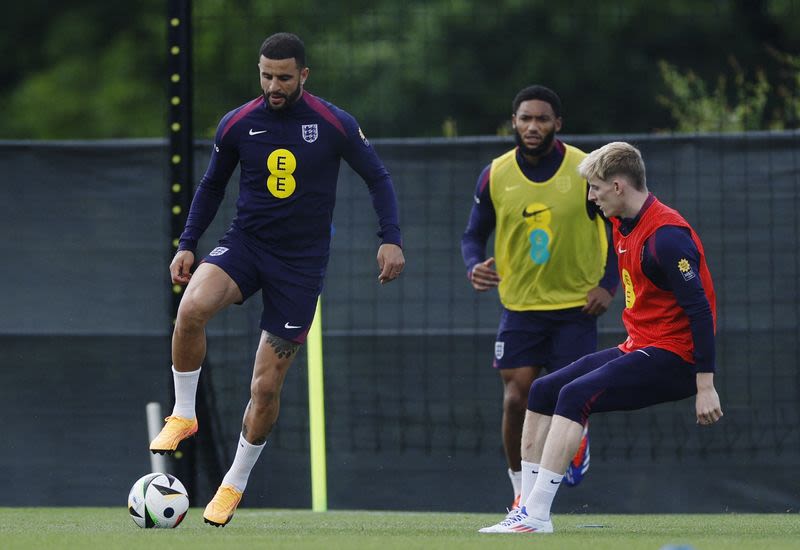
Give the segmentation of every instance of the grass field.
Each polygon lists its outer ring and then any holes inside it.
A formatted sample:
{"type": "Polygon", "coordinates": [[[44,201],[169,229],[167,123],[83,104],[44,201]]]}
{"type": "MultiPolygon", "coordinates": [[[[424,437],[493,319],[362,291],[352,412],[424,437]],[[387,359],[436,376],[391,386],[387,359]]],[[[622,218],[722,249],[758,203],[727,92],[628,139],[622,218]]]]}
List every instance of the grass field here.
{"type": "Polygon", "coordinates": [[[498,520],[498,515],[388,512],[339,511],[323,513],[304,511],[242,509],[227,527],[216,529],[202,523],[201,509],[192,509],[181,526],[173,530],[144,530],[135,526],[124,508],[0,508],[0,549],[37,549],[50,548],[101,549],[122,548],[163,550],[170,549],[279,548],[294,549],[448,549],[527,548],[573,550],[659,549],[665,546],[689,545],[696,550],[737,549],[800,549],[800,514],[653,515],[562,515],[554,518],[555,533],[551,535],[489,535],[477,533],[477,529],[498,520]]]}

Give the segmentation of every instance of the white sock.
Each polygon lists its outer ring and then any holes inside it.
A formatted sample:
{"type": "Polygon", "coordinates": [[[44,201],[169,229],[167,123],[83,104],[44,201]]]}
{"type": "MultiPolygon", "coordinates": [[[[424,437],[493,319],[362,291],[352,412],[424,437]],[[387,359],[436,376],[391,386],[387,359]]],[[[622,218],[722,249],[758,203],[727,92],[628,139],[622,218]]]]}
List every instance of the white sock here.
{"type": "Polygon", "coordinates": [[[521,491],[520,506],[525,505],[528,497],[533,489],[540,468],[539,464],[523,461],[521,463],[522,467],[521,476],[521,491]]]}
{"type": "Polygon", "coordinates": [[[514,493],[514,500],[520,495],[522,479],[521,481],[521,475],[522,475],[521,471],[514,471],[509,468],[508,470],[508,474],[511,481],[514,493]]]}
{"type": "Polygon", "coordinates": [[[172,366],[173,377],[175,390],[175,404],[171,415],[190,419],[195,418],[195,400],[201,367],[194,371],[184,372],[179,372],[172,366]]]}
{"type": "Polygon", "coordinates": [[[564,476],[540,467],[538,473],[533,489],[526,501],[526,510],[528,515],[539,520],[546,521],[550,519],[550,512],[553,500],[564,476]]]}
{"type": "Polygon", "coordinates": [[[247,484],[250,473],[266,444],[256,445],[250,444],[241,433],[234,461],[231,467],[224,477],[222,483],[231,485],[243,493],[247,484]]]}

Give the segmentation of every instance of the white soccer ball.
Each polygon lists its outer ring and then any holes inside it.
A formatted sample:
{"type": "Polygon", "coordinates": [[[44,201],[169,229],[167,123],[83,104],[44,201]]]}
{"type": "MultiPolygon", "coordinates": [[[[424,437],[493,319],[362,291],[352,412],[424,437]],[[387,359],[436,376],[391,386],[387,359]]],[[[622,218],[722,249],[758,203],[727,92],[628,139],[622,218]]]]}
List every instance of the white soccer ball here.
{"type": "Polygon", "coordinates": [[[188,494],[182,483],[175,477],[169,474],[157,473],[150,473],[140,478],[133,484],[128,497],[128,509],[132,519],[141,528],[173,528],[178,526],[184,518],[189,508],[188,494]]]}

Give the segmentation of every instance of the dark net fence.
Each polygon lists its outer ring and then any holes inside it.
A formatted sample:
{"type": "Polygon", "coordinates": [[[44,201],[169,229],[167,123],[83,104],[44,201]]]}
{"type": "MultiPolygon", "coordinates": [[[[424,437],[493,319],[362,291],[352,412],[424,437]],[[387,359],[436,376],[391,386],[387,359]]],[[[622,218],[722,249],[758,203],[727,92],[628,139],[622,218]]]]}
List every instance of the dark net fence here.
{"type": "MultiPolygon", "coordinates": [[[[413,507],[446,509],[454,504],[441,499],[453,483],[475,508],[497,507],[509,499],[500,440],[501,384],[490,365],[499,310],[496,294],[477,295],[467,282],[459,248],[477,174],[490,159],[511,147],[507,140],[491,138],[450,140],[385,140],[375,144],[397,183],[407,263],[403,278],[388,286],[377,285],[375,218],[365,186],[347,166],[340,177],[332,256],[323,297],[323,316],[328,454],[332,506],[354,506],[352,495],[359,492],[360,506],[398,507],[393,492],[411,487],[420,493],[404,499],[413,507]]],[[[798,260],[800,179],[797,133],[670,137],[626,136],[644,151],[651,191],[687,216],[704,241],[719,300],[718,385],[726,415],[724,421],[710,430],[695,427],[692,400],[659,406],[646,411],[603,415],[593,420],[593,468],[614,470],[623,465],[625,475],[655,476],[640,490],[663,495],[649,505],[670,508],[674,472],[720,472],[701,481],[706,485],[727,483],[727,468],[749,469],[747,465],[797,460],[800,455],[798,346],[799,282],[798,260]]],[[[256,345],[260,301],[254,299],[240,311],[228,311],[212,329],[209,364],[215,375],[207,387],[215,397],[222,462],[229,463],[247,393],[253,349],[256,345]]],[[[290,453],[304,464],[308,450],[304,362],[301,355],[287,383],[280,420],[268,446],[274,454],[290,453]]],[[[623,302],[620,296],[600,323],[602,346],[612,346],[625,339],[619,318],[623,302]]],[[[634,506],[587,491],[567,493],[567,507],[602,501],[604,509],[634,506]]],[[[781,498],[798,496],[797,485],[770,467],[761,482],[770,484],[781,498]]],[[[265,502],[285,503],[287,495],[273,486],[287,480],[264,480],[265,502]]],[[[566,138],[587,151],[620,136],[566,138]]],[[[699,491],[688,507],[720,509],[723,504],[699,491]]],[[[293,493],[292,502],[307,502],[307,496],[293,493]]],[[[724,500],[733,510],[745,503],[724,500]]],[[[233,215],[229,205],[219,221],[233,215]]],[[[208,235],[221,235],[223,223],[208,235]]],[[[206,250],[215,245],[210,238],[203,245],[206,250]]]]}
{"type": "MultiPolygon", "coordinates": [[[[2,144],[0,165],[6,178],[0,212],[3,293],[0,320],[0,395],[9,444],[0,456],[0,480],[10,489],[0,504],[113,504],[123,500],[129,484],[148,469],[143,404],[159,399],[169,411],[169,220],[165,144],[128,142],[119,144],[2,144]],[[24,438],[35,431],[47,443],[32,461],[24,438]]],[[[485,164],[511,145],[502,139],[378,140],[375,146],[393,175],[399,197],[407,266],[401,279],[383,287],[377,283],[375,218],[365,186],[347,166],[341,168],[332,255],[323,296],[323,333],[330,507],[348,508],[496,511],[508,503],[511,492],[500,441],[501,383],[490,365],[499,308],[495,294],[477,295],[467,283],[459,249],[477,175],[485,164]]],[[[788,132],[697,136],[568,136],[563,139],[586,150],[622,137],[643,149],[651,191],[687,216],[704,241],[719,300],[717,384],[726,416],[712,430],[695,427],[692,399],[637,412],[596,415],[592,421],[592,472],[578,489],[560,492],[555,511],[780,511],[798,508],[800,491],[790,465],[800,461],[800,348],[800,220],[800,133],[788,132]]],[[[261,304],[257,296],[242,306],[229,308],[209,325],[209,351],[202,378],[204,400],[191,489],[201,506],[215,489],[233,454],[247,400],[261,304]]],[[[301,351],[289,374],[282,398],[281,416],[247,488],[244,506],[309,507],[308,424],[305,354],[301,351]]],[[[228,224],[237,192],[237,174],[231,182],[224,204],[198,250],[207,254],[228,224]]],[[[621,342],[621,295],[601,321],[601,345],[621,342]]],[[[196,173],[204,171],[210,143],[197,147],[196,173]]]]}
{"type": "MultiPolygon", "coordinates": [[[[369,138],[508,134],[509,94],[536,81],[558,91],[565,105],[566,131],[587,134],[619,129],[644,133],[681,124],[690,131],[753,127],[728,125],[733,109],[710,121],[683,112],[701,100],[675,105],[683,87],[658,70],[662,60],[684,73],[690,68],[712,86],[740,65],[742,82],[721,93],[741,99],[756,66],[768,70],[773,86],[791,96],[797,85],[777,77],[775,50],[796,51],[797,33],[787,24],[797,13],[797,2],[747,5],[726,3],[643,5],[629,3],[461,2],[411,0],[403,3],[374,2],[360,6],[293,1],[264,3],[246,0],[221,7],[213,2],[193,2],[194,116],[198,136],[211,137],[221,114],[259,93],[255,63],[262,38],[276,31],[293,31],[304,39],[311,73],[306,88],[356,115],[369,138]],[[622,92],[607,83],[629,80],[635,74],[637,85],[622,92]],[[730,56],[731,66],[720,67],[719,59],[730,56]]],[[[328,450],[331,506],[499,509],[510,498],[499,434],[502,386],[490,366],[499,309],[496,295],[477,296],[467,283],[458,245],[468,215],[476,176],[491,159],[510,146],[507,138],[446,140],[373,140],[397,182],[408,265],[402,279],[384,288],[376,283],[375,219],[365,186],[345,167],[340,181],[332,255],[323,300],[323,317],[328,450]],[[403,480],[401,493],[386,479],[403,480]]],[[[720,298],[719,381],[726,407],[726,421],[711,432],[694,429],[691,402],[662,406],[645,413],[612,415],[593,421],[595,472],[586,491],[558,497],[571,510],[593,502],[636,510],[646,497],[605,498],[614,485],[596,485],[621,475],[601,470],[622,460],[647,494],[678,494],[656,463],[702,480],[707,469],[798,454],[798,395],[797,134],[747,134],[727,137],[631,137],[645,152],[654,192],[686,215],[705,241],[720,298]]],[[[215,451],[213,472],[230,462],[246,399],[260,307],[258,299],[224,314],[210,330],[211,346],[204,385],[209,401],[209,424],[215,428],[204,443],[215,451]]],[[[293,475],[283,475],[281,466],[257,469],[246,498],[252,503],[306,505],[307,433],[306,370],[302,354],[287,379],[280,420],[269,443],[266,462],[282,461],[293,475]]],[[[608,347],[622,340],[619,297],[601,322],[601,344],[608,347]]],[[[232,215],[232,196],[202,246],[209,251],[232,215]]],[[[665,509],[704,505],[701,499],[659,498],[665,509]]],[[[574,138],[574,144],[590,149],[613,138],[574,138]]],[[[781,499],[787,494],[779,476],[769,482],[781,499]]],[[[796,128],[796,113],[787,111],[780,122],[796,128]]],[[[207,150],[197,157],[196,174],[204,171],[207,150]]],[[[211,492],[218,481],[213,473],[206,482],[211,492]]],[[[719,510],[729,488],[711,505],[719,510]]],[[[778,101],[772,96],[768,112],[777,112],[778,101]]]]}

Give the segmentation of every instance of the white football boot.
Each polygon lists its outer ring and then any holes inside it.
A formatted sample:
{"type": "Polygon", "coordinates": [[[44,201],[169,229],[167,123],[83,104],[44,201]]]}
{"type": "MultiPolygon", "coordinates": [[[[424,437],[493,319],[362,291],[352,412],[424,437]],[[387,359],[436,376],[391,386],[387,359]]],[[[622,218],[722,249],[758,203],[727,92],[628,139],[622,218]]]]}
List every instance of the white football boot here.
{"type": "Polygon", "coordinates": [[[543,521],[532,517],[526,514],[524,518],[512,526],[513,533],[553,533],[553,525],[551,520],[543,521]]]}
{"type": "Polygon", "coordinates": [[[484,533],[553,533],[552,520],[542,521],[528,515],[524,507],[516,512],[513,516],[513,509],[504,520],[492,526],[480,529],[479,532],[484,533]]]}
{"type": "Polygon", "coordinates": [[[512,533],[517,532],[512,529],[512,527],[520,523],[523,518],[527,517],[527,514],[524,508],[516,508],[509,510],[505,518],[497,524],[479,529],[479,533],[512,533]]]}

